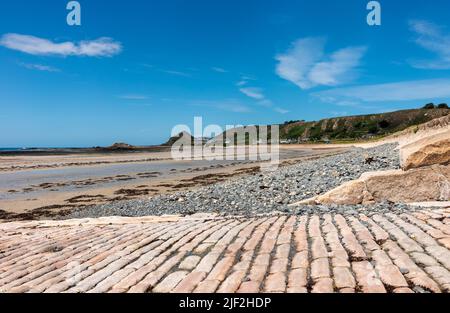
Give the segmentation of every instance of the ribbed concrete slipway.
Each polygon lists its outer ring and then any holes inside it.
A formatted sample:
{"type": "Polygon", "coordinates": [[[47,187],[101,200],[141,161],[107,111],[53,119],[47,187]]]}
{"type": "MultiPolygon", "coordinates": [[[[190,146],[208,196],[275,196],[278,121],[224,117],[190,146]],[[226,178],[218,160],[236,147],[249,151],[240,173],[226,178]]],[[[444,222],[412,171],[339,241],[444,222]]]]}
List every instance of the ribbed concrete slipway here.
{"type": "Polygon", "coordinates": [[[188,217],[105,218],[79,220],[0,223],[0,292],[111,292],[115,293],[174,292],[295,292],[338,292],[343,293],[364,292],[373,293],[450,292],[450,208],[439,209],[426,209],[413,213],[397,215],[389,214],[368,216],[363,214],[358,216],[333,214],[302,216],[269,215],[252,218],[238,217],[223,218],[211,215],[196,215],[188,217]]]}

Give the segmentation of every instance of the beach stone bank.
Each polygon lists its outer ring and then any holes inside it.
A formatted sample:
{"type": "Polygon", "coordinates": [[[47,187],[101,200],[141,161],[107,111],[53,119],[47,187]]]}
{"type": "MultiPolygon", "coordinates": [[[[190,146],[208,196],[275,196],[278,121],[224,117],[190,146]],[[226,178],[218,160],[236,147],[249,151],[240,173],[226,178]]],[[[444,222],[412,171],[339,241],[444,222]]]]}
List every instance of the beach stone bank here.
{"type": "Polygon", "coordinates": [[[397,144],[388,144],[368,149],[354,148],[344,153],[300,162],[292,165],[284,166],[273,172],[261,172],[229,180],[225,182],[213,184],[190,191],[186,191],[146,198],[124,201],[120,201],[86,207],[75,210],[63,218],[80,218],[110,216],[142,216],[172,214],[189,215],[201,212],[216,213],[227,215],[244,215],[249,216],[276,211],[296,213],[297,208],[293,209],[288,205],[306,199],[320,195],[349,181],[359,178],[363,173],[381,170],[401,169],[398,151],[396,151],[397,144]]]}

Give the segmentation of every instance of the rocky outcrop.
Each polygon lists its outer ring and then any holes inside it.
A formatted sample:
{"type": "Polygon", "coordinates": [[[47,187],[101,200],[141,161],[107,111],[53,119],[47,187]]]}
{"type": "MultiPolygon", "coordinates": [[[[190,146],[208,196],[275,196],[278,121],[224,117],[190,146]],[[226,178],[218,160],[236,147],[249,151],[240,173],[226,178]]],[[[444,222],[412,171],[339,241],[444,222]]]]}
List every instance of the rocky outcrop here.
{"type": "Polygon", "coordinates": [[[438,164],[450,164],[450,129],[443,132],[432,136],[426,137],[406,145],[400,149],[400,156],[402,168],[405,170],[438,164]]]}
{"type": "Polygon", "coordinates": [[[369,204],[377,202],[388,201],[400,203],[440,201],[450,201],[450,166],[435,165],[430,167],[415,169],[409,171],[395,170],[366,173],[362,175],[360,179],[348,182],[320,196],[296,204],[345,204],[350,205],[365,204],[369,204]]]}
{"type": "Polygon", "coordinates": [[[126,143],[115,143],[109,147],[108,147],[105,149],[112,150],[131,150],[135,149],[135,147],[126,143]]]}
{"type": "Polygon", "coordinates": [[[367,204],[378,202],[389,201],[400,203],[426,202],[435,201],[450,201],[450,116],[446,116],[418,126],[416,130],[411,130],[394,139],[399,143],[400,160],[402,169],[398,170],[366,173],[356,180],[348,182],[322,195],[294,204],[344,204],[348,205],[367,204]]]}

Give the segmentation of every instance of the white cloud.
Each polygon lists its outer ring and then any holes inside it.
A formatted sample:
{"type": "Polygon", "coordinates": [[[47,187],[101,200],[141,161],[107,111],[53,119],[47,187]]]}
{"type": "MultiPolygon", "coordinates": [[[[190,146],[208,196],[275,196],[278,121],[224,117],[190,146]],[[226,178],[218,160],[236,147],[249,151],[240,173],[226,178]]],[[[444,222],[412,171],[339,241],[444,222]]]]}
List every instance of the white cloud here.
{"type": "Polygon", "coordinates": [[[121,43],[117,42],[110,38],[103,37],[95,40],[87,41],[81,41],[77,43],[71,42],[66,42],[56,43],[46,39],[28,35],[10,33],[2,36],[0,40],[0,45],[10,49],[15,50],[34,55],[46,55],[69,56],[109,57],[120,53],[122,49],[121,43]]]}
{"type": "Polygon", "coordinates": [[[318,86],[335,86],[350,82],[357,77],[357,68],[360,64],[361,59],[367,50],[366,47],[349,47],[336,51],[329,55],[325,55],[324,51],[326,40],[323,38],[304,38],[293,42],[291,48],[283,54],[276,55],[277,63],[276,72],[280,77],[293,83],[303,89],[309,89],[318,86]]]}
{"type": "Polygon", "coordinates": [[[149,96],[137,94],[128,94],[126,95],[120,95],[119,97],[120,99],[129,100],[147,100],[149,96]]]}
{"type": "Polygon", "coordinates": [[[363,102],[405,101],[421,100],[436,99],[450,97],[450,79],[432,79],[428,80],[406,81],[391,83],[351,87],[345,88],[337,88],[310,94],[324,102],[331,103],[343,106],[355,106],[362,101],[363,102]]]}
{"type": "Polygon", "coordinates": [[[265,97],[261,88],[251,87],[247,87],[243,88],[239,88],[240,92],[249,97],[254,99],[261,100],[265,99],[265,97]]]}
{"type": "Polygon", "coordinates": [[[187,73],[179,71],[171,70],[165,70],[161,71],[167,74],[178,76],[185,77],[191,77],[191,75],[187,73]]]}
{"type": "Polygon", "coordinates": [[[19,64],[19,65],[25,68],[32,70],[44,71],[51,72],[59,72],[61,71],[57,68],[50,66],[39,64],[20,63],[19,64]]]}
{"type": "Polygon", "coordinates": [[[427,50],[434,53],[437,57],[433,60],[414,60],[410,62],[413,67],[424,69],[450,69],[450,34],[443,34],[442,28],[430,22],[421,20],[414,20],[409,23],[412,31],[416,34],[415,43],[427,50]]]}
{"type": "Polygon", "coordinates": [[[355,69],[359,64],[362,57],[366,50],[364,47],[353,47],[349,48],[346,48],[339,50],[331,55],[329,61],[319,62],[312,68],[309,74],[309,79],[318,85],[331,86],[336,86],[345,83],[354,79],[356,75],[355,69]]]}
{"type": "Polygon", "coordinates": [[[221,73],[227,73],[228,71],[222,68],[218,67],[212,67],[211,69],[216,72],[221,73]]]}

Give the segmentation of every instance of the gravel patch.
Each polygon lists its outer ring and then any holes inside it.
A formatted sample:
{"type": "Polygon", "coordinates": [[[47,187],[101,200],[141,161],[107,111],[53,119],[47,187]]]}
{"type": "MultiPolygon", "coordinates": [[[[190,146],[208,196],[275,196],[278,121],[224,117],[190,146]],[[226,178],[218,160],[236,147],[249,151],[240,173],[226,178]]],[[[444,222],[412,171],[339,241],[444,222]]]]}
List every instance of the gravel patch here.
{"type": "Polygon", "coordinates": [[[396,149],[396,144],[388,144],[368,149],[356,148],[342,154],[308,161],[280,168],[273,172],[264,172],[235,179],[190,191],[158,196],[148,199],[132,200],[115,202],[83,208],[73,212],[63,218],[77,218],[111,216],[142,216],[172,214],[189,215],[202,212],[230,215],[244,215],[249,216],[277,211],[284,213],[300,214],[305,213],[322,213],[339,212],[350,214],[381,212],[402,212],[409,209],[406,205],[384,203],[371,206],[340,206],[336,205],[322,206],[310,206],[288,207],[288,205],[321,194],[334,188],[345,182],[359,178],[365,172],[393,169],[399,169],[399,154],[396,149]]]}

